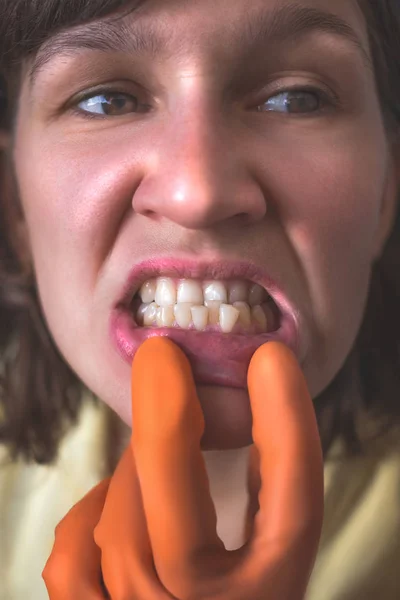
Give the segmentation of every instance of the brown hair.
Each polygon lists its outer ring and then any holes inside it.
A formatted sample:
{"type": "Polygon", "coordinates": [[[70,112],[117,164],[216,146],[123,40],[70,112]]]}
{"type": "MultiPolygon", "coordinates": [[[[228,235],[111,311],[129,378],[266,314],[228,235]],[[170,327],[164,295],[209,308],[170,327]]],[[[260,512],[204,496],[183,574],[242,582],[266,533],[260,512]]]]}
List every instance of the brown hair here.
{"type": "MultiPolygon", "coordinates": [[[[19,456],[41,463],[49,463],[56,458],[59,443],[69,426],[77,420],[82,398],[82,384],[61,357],[49,333],[41,310],[33,274],[23,268],[16,228],[17,216],[13,191],[7,183],[13,165],[3,155],[1,164],[3,179],[0,200],[1,211],[0,234],[0,441],[9,445],[12,459],[19,456]]],[[[342,437],[348,451],[359,451],[362,443],[357,428],[359,414],[368,413],[385,429],[400,422],[400,322],[398,315],[400,292],[400,212],[391,236],[379,261],[373,267],[368,301],[363,322],[353,347],[343,367],[331,383],[315,401],[323,446],[325,454],[337,437],[342,437]],[[344,392],[350,387],[354,391],[350,394],[344,392]]],[[[9,91],[7,107],[6,95],[0,96],[0,127],[11,127],[19,90],[11,87],[17,81],[22,61],[35,53],[44,42],[57,31],[90,20],[111,15],[125,7],[129,10],[137,10],[146,0],[57,0],[0,0],[0,68],[9,91]]],[[[398,0],[358,0],[366,19],[381,105],[389,139],[400,136],[400,4],[398,0]]]]}

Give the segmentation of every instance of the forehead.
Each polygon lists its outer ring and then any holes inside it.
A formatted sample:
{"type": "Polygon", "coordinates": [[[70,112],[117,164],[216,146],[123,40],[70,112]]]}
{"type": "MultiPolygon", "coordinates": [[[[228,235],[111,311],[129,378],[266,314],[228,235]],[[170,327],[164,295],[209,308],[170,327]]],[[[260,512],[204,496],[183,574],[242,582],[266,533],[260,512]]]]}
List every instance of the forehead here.
{"type": "MultiPolygon", "coordinates": [[[[313,20],[320,14],[331,15],[345,20],[361,34],[365,33],[363,13],[357,0],[218,0],[144,0],[127,18],[133,23],[151,24],[157,29],[167,29],[173,37],[178,35],[177,26],[188,26],[188,37],[193,38],[192,25],[197,24],[197,34],[196,39],[217,31],[219,35],[231,35],[242,27],[246,27],[249,21],[253,22],[258,17],[264,21],[266,17],[274,24],[291,18],[299,22],[313,20]]],[[[185,36],[185,31],[179,30],[179,37],[185,36]]]]}
{"type": "Polygon", "coordinates": [[[81,48],[149,55],[159,59],[174,55],[187,56],[208,48],[216,39],[220,48],[224,48],[229,52],[234,52],[236,48],[242,53],[250,46],[254,47],[259,41],[272,43],[294,42],[301,37],[318,33],[348,42],[362,55],[365,62],[369,63],[368,38],[365,21],[357,0],[302,0],[295,2],[284,0],[146,0],[130,10],[125,9],[104,18],[67,29],[49,39],[39,51],[32,65],[32,76],[56,55],[73,53],[81,48]]]}

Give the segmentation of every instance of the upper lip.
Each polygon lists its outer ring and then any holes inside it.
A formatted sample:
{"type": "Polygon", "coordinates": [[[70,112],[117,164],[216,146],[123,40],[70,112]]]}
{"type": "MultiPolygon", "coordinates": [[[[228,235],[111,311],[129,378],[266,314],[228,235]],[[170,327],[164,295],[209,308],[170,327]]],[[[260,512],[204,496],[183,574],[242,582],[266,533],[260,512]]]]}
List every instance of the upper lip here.
{"type": "Polygon", "coordinates": [[[288,308],[287,298],[281,286],[263,269],[250,261],[242,261],[217,259],[210,261],[165,257],[159,259],[155,258],[137,263],[130,271],[117,303],[117,307],[128,308],[137,292],[146,280],[160,276],[187,279],[217,280],[246,279],[263,287],[273,299],[277,305],[286,312],[288,308]]]}

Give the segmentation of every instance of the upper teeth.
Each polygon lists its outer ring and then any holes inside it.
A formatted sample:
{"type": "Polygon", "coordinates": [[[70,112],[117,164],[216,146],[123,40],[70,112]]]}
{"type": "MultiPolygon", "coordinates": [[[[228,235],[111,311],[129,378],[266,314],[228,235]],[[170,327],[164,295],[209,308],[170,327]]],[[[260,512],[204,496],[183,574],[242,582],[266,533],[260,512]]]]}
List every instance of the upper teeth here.
{"type": "Polygon", "coordinates": [[[264,303],[270,298],[266,291],[259,285],[243,281],[234,281],[226,282],[220,281],[176,280],[166,277],[159,277],[145,282],[140,289],[139,295],[143,304],[139,308],[137,314],[138,322],[146,326],[170,327],[174,325],[186,329],[193,327],[200,332],[210,326],[219,326],[222,331],[226,333],[231,332],[238,322],[245,331],[255,331],[266,332],[273,321],[273,317],[270,307],[264,303]]]}
{"type": "Polygon", "coordinates": [[[269,297],[266,291],[259,284],[251,284],[244,281],[232,281],[228,282],[216,281],[180,280],[176,282],[174,279],[166,277],[160,277],[155,279],[151,279],[145,282],[140,289],[139,294],[142,302],[147,304],[154,302],[161,307],[172,306],[178,303],[191,303],[197,305],[205,305],[205,303],[213,301],[232,305],[236,302],[245,302],[251,306],[257,306],[267,301],[269,297]]]}

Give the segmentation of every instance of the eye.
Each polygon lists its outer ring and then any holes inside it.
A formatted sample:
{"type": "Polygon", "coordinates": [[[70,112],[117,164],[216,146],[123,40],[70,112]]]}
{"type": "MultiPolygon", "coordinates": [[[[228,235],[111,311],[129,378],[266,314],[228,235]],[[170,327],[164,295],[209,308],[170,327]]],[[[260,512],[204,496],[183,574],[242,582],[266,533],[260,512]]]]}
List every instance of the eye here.
{"type": "Polygon", "coordinates": [[[136,97],[126,94],[109,92],[111,93],[100,93],[82,100],[77,105],[77,107],[81,112],[92,115],[109,116],[121,116],[138,111],[140,105],[136,97]]]}
{"type": "Polygon", "coordinates": [[[287,90],[269,98],[265,103],[258,107],[259,112],[273,111],[291,114],[317,113],[321,111],[325,104],[331,102],[327,95],[321,90],[302,90],[296,89],[294,90],[287,90]]]}

